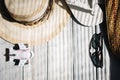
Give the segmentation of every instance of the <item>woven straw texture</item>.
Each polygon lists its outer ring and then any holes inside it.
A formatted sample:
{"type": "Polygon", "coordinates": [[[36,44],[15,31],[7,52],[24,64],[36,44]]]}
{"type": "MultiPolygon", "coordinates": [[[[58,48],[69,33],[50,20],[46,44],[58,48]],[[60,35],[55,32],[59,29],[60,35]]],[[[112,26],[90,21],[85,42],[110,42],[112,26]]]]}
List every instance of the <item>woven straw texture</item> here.
{"type": "Polygon", "coordinates": [[[108,35],[109,43],[112,53],[120,57],[120,0],[106,0],[106,4],[107,16],[107,27],[108,35]]]}

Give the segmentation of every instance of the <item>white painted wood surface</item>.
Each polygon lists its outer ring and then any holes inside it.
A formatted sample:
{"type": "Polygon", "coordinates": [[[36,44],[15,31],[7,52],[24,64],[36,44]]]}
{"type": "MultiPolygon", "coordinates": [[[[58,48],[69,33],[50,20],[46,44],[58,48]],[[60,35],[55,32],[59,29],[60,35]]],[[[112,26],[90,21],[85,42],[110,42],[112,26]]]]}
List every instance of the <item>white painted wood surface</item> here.
{"type": "MultiPolygon", "coordinates": [[[[13,46],[13,44],[9,43],[2,39],[0,39],[0,80],[96,80],[96,69],[93,65],[89,57],[88,46],[89,48],[89,42],[95,29],[94,27],[86,27],[76,24],[71,18],[70,20],[66,25],[66,26],[62,32],[50,41],[48,43],[41,45],[31,47],[32,50],[34,51],[35,55],[31,60],[30,64],[27,65],[23,67],[20,67],[14,66],[12,62],[5,62],[4,54],[5,52],[5,48],[9,48],[13,46]]],[[[107,50],[104,44],[103,55],[103,68],[101,69],[99,69],[98,74],[99,79],[97,80],[109,80],[110,75],[109,72],[109,58],[107,50]]]]}

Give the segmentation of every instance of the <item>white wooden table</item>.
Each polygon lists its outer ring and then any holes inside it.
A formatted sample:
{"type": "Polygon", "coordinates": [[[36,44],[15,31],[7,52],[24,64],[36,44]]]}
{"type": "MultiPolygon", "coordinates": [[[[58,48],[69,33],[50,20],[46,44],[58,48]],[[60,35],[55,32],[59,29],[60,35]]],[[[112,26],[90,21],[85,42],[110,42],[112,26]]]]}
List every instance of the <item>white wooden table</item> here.
{"type": "MultiPolygon", "coordinates": [[[[86,27],[76,24],[71,18],[62,32],[50,41],[44,44],[31,47],[32,50],[34,51],[35,55],[31,60],[30,64],[27,65],[23,67],[19,67],[12,65],[15,63],[9,62],[5,62],[5,58],[4,56],[5,52],[5,48],[9,48],[13,46],[14,45],[2,39],[0,39],[0,80],[96,80],[96,69],[93,65],[90,59],[89,54],[89,49],[88,51],[89,46],[89,42],[95,29],[93,28],[95,27],[86,27]]],[[[103,68],[98,70],[99,74],[99,80],[109,80],[109,75],[110,77],[109,70],[109,58],[107,50],[105,46],[104,45],[103,52],[103,68]]]]}

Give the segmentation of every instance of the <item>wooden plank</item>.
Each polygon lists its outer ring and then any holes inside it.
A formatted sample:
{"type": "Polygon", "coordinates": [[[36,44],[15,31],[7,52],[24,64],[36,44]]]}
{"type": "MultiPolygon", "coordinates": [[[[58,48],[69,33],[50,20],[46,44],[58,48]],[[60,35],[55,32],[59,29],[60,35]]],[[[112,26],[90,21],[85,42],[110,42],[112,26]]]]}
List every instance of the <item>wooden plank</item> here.
{"type": "Polygon", "coordinates": [[[91,31],[92,33],[92,27],[88,27],[90,28],[82,26],[81,26],[75,23],[74,22],[73,31],[74,34],[73,35],[74,42],[73,40],[74,51],[75,57],[73,58],[75,58],[74,62],[75,66],[75,71],[76,77],[75,75],[75,80],[91,80],[89,79],[93,80],[94,76],[93,75],[95,74],[91,73],[93,74],[89,74],[94,71],[92,70],[94,69],[89,57],[89,51],[88,53],[89,49],[88,51],[89,47],[89,42],[92,35],[91,31]]]}
{"type": "Polygon", "coordinates": [[[34,53],[34,57],[30,60],[30,64],[25,66],[24,67],[24,80],[47,80],[47,44],[42,44],[44,45],[35,46],[30,49],[32,49],[34,53]]]}
{"type": "Polygon", "coordinates": [[[48,66],[49,64],[48,68],[49,66],[48,71],[48,79],[51,80],[73,80],[73,58],[72,43],[72,31],[71,20],[69,23],[64,29],[58,36],[48,43],[48,53],[49,57],[48,62],[49,60],[48,66]]]}

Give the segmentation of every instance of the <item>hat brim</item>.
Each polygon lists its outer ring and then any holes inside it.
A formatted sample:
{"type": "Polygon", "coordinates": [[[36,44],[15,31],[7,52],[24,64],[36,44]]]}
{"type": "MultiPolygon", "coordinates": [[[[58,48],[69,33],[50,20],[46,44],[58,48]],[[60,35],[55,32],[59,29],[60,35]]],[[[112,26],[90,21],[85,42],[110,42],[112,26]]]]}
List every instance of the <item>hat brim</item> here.
{"type": "Polygon", "coordinates": [[[26,43],[32,45],[41,44],[46,42],[50,40],[58,34],[65,26],[65,25],[68,21],[70,17],[67,11],[66,12],[66,8],[64,5],[64,10],[62,6],[61,8],[56,2],[58,0],[53,0],[53,7],[48,19],[44,21],[41,24],[41,22],[36,24],[31,27],[28,24],[27,26],[16,22],[12,22],[4,18],[1,13],[1,9],[0,12],[0,37],[12,43],[26,43]]]}

